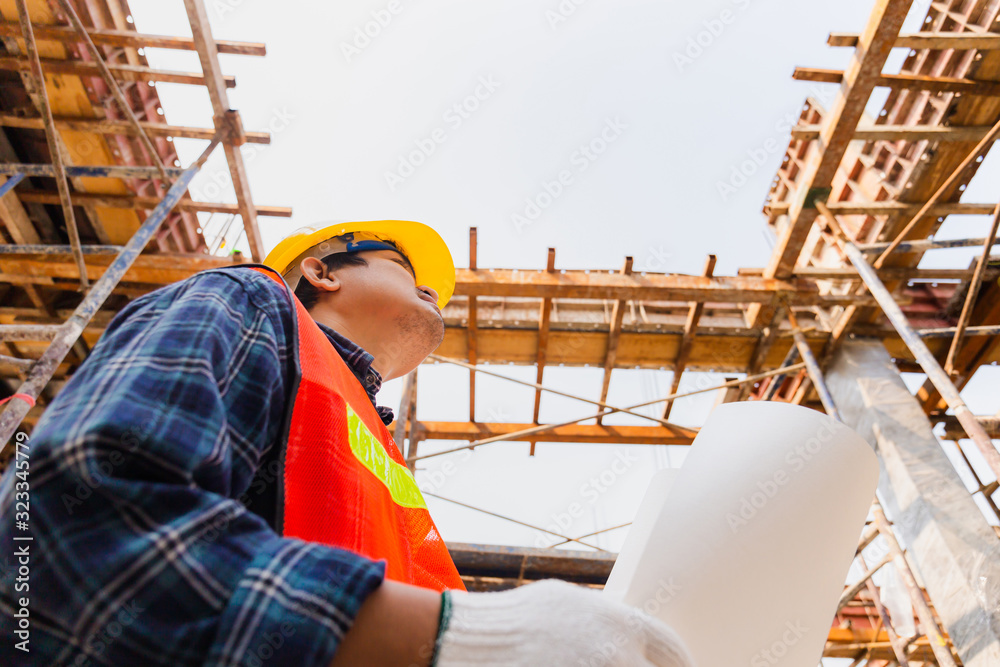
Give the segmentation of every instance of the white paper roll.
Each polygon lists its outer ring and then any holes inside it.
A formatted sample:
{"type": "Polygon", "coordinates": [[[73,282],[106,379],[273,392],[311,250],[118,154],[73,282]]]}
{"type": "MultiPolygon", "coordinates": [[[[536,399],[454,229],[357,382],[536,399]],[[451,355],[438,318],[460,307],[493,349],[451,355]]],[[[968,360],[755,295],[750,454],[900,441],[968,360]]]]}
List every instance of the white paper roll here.
{"type": "Polygon", "coordinates": [[[632,580],[642,556],[645,552],[660,513],[664,508],[667,497],[680,471],[676,468],[668,468],[658,471],[652,478],[623,544],[622,548],[604,588],[604,593],[620,599],[624,598],[628,585],[632,580]]]}
{"type": "Polygon", "coordinates": [[[848,427],[816,411],[774,402],[742,402],[717,406],[700,432],[668,495],[655,488],[644,499],[638,516],[656,516],[655,525],[643,544],[627,543],[609,579],[610,593],[664,621],[682,635],[700,667],[728,667],[732,665],[803,667],[818,663],[878,480],[878,460],[868,443],[848,427]]]}

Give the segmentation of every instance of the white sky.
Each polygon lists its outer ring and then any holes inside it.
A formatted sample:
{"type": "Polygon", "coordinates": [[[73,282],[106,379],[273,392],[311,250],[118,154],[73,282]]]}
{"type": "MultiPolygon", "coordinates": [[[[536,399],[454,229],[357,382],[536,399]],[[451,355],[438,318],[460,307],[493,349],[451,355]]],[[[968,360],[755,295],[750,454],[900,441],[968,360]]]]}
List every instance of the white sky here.
{"type": "MultiPolygon", "coordinates": [[[[830,100],[837,87],[792,81],[794,66],[844,68],[852,51],[825,46],[828,33],[862,31],[873,1],[712,0],[694,3],[641,0],[586,0],[562,21],[555,22],[560,1],[371,0],[331,3],[253,0],[206,0],[216,38],[266,42],[268,57],[221,56],[223,67],[239,84],[228,94],[248,130],[272,130],[272,145],[243,147],[255,203],[294,206],[294,219],[260,219],[267,248],[297,227],[327,220],[412,219],[434,225],[448,242],[459,266],[467,266],[469,226],[479,227],[479,267],[544,268],[547,247],[557,247],[556,267],[619,269],[626,254],[634,256],[636,270],[699,273],[707,253],[718,254],[717,275],[766,264],[771,245],[760,210],[788,140],[788,130],[807,94],[830,100]],[[572,181],[531,224],[518,227],[511,219],[565,169],[572,181]],[[718,191],[734,167],[772,143],[777,146],[748,181],[724,199],[718,191]],[[384,174],[436,135],[433,154],[393,189],[384,174]],[[578,148],[598,136],[609,121],[619,126],[605,152],[585,165],[578,148]],[[359,53],[344,54],[376,12],[386,23],[359,53]],[[482,80],[495,81],[495,90],[482,87],[466,118],[447,113],[476,91],[482,80]],[[706,46],[687,64],[676,61],[699,35],[706,46]]],[[[630,520],[654,471],[682,463],[686,448],[540,444],[532,459],[526,443],[501,443],[464,454],[429,459],[417,479],[426,490],[546,527],[575,500],[587,510],[564,529],[576,536],[630,520]],[[618,453],[636,457],[623,475],[609,472],[618,453]],[[596,494],[588,480],[602,475],[612,483],[596,494]]],[[[432,513],[446,540],[544,547],[549,539],[529,529],[429,498],[432,513]]],[[[468,411],[467,372],[453,367],[423,366],[420,371],[419,418],[426,420],[465,420],[468,411]]],[[[481,376],[476,383],[480,420],[530,422],[533,390],[481,376]]],[[[206,92],[199,87],[157,83],[168,122],[204,126],[211,113],[206,92]]],[[[615,370],[608,402],[624,405],[667,394],[670,372],[615,370]]],[[[190,35],[182,3],[129,0],[140,32],[190,35]]],[[[547,368],[546,384],[598,398],[600,369],[547,368]]],[[[191,188],[196,199],[235,200],[230,188],[215,187],[229,178],[219,150],[191,188]]],[[[997,372],[982,371],[965,394],[977,414],[996,411],[997,372]]],[[[995,202],[1000,159],[992,158],[969,188],[965,201],[995,202]]],[[[715,399],[712,393],[678,402],[672,415],[681,424],[701,425],[715,399]]],[[[586,404],[547,395],[542,402],[542,422],[594,412],[586,404]]],[[[147,50],[153,67],[199,71],[194,53],[147,50]]],[[[982,236],[987,220],[967,216],[947,223],[940,236],[982,236]]],[[[933,252],[927,266],[966,266],[976,249],[933,252]]],[[[185,166],[200,152],[205,142],[178,140],[178,151],[185,166]]],[[[379,402],[397,408],[402,381],[387,383],[379,402]]],[[[617,552],[626,531],[617,529],[593,542],[617,552]]],[[[915,31],[926,14],[927,1],[916,1],[905,31],[915,31]]],[[[502,369],[522,380],[535,380],[532,366],[502,369]]],[[[686,374],[682,389],[705,381],[704,374],[686,374]]],[[[886,70],[896,72],[905,53],[896,49],[886,70]]],[[[868,111],[878,113],[886,92],[878,91],[868,111]]],[[[609,423],[640,423],[636,418],[614,416],[609,423]]],[[[913,388],[923,377],[907,376],[913,388]]]]}

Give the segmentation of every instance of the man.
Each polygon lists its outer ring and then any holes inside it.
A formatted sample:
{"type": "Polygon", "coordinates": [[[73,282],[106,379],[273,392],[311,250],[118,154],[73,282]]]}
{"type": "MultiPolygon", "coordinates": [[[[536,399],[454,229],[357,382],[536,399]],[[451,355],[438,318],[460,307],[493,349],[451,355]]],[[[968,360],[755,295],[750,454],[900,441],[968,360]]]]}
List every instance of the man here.
{"type": "MultiPolygon", "coordinates": [[[[382,382],[413,370],[444,338],[441,310],[454,290],[454,265],[443,239],[425,224],[381,220],[302,230],[281,242],[262,265],[206,271],[135,300],[113,320],[93,352],[51,404],[30,439],[31,503],[30,654],[16,654],[6,631],[0,662],[27,658],[33,664],[102,665],[442,665],[690,665],[685,649],[672,630],[646,615],[564,582],[543,581],[502,593],[468,594],[386,427],[393,413],[374,401],[382,382]]],[[[0,544],[13,544],[13,478],[9,469],[0,486],[0,544]]],[[[11,625],[18,595],[9,576],[0,591],[4,624],[11,625]]]]}

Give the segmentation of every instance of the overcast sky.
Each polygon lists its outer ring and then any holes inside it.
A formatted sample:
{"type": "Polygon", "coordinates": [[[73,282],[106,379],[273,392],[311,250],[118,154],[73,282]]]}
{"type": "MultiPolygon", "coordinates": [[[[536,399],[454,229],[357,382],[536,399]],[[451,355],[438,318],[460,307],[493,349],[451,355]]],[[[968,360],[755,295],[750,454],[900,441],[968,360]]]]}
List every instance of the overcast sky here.
{"type": "MultiPolygon", "coordinates": [[[[216,38],[266,42],[268,57],[221,56],[223,67],[239,84],[228,94],[248,130],[271,130],[272,145],[243,147],[255,203],[294,206],[294,219],[259,219],[268,249],[296,227],[329,220],[408,219],[423,221],[441,231],[459,266],[468,266],[468,227],[477,225],[479,267],[544,268],[547,247],[557,247],[556,267],[618,269],[629,254],[638,270],[699,273],[707,253],[718,254],[718,275],[766,265],[772,243],[760,211],[805,96],[832,100],[837,87],[792,81],[794,66],[844,68],[852,51],[825,46],[829,32],[861,32],[874,1],[796,2],[789,0],[713,0],[694,3],[641,0],[532,1],[378,0],[327,3],[205,0],[216,38]],[[734,180],[732,171],[748,158],[761,163],[749,178],[734,180]]],[[[630,521],[651,476],[659,468],[681,465],[686,448],[542,444],[530,459],[527,443],[501,443],[463,454],[430,459],[418,479],[425,490],[550,528],[574,501],[587,511],[562,528],[575,536],[630,521]]],[[[430,498],[431,511],[446,540],[544,547],[549,538],[528,529],[430,498]]],[[[451,367],[420,368],[419,418],[427,420],[466,420],[468,372],[451,367]]],[[[530,422],[533,390],[481,376],[477,383],[479,420],[530,422]]],[[[167,120],[173,124],[205,126],[212,113],[203,88],[157,83],[167,120]]],[[[609,402],[625,405],[668,393],[670,372],[615,370],[609,402]]],[[[190,34],[182,3],[130,0],[140,32],[190,34]]],[[[196,199],[234,200],[223,158],[218,151],[191,190],[196,199]]],[[[546,384],[599,398],[600,369],[547,368],[546,384]]],[[[965,201],[995,201],[999,161],[993,157],[970,187],[965,201]]],[[[672,416],[681,424],[701,425],[715,398],[710,395],[678,402],[672,416]]],[[[586,414],[592,406],[548,395],[542,401],[542,422],[586,414]]],[[[991,414],[998,406],[987,390],[1000,376],[983,372],[966,393],[974,411],[991,414]]],[[[198,72],[198,60],[192,53],[147,50],[152,66],[198,72]]],[[[985,221],[967,217],[941,231],[956,236],[983,235],[985,221]]],[[[947,266],[967,265],[973,250],[947,251],[928,261],[947,266]]],[[[205,142],[178,140],[178,151],[185,166],[200,152],[205,142]]],[[[616,552],[626,532],[620,529],[594,539],[595,544],[616,552]]],[[[402,383],[394,380],[382,390],[380,402],[397,408],[402,383]]],[[[915,31],[926,14],[927,3],[917,0],[905,30],[915,31]]],[[[533,367],[504,367],[509,375],[533,382],[533,367]]],[[[905,52],[895,50],[888,71],[897,71],[905,52]]],[[[876,114],[886,94],[881,91],[868,109],[876,114]]],[[[609,423],[640,423],[636,418],[614,416],[609,423]]],[[[682,388],[693,386],[699,374],[686,374],[682,388]]]]}

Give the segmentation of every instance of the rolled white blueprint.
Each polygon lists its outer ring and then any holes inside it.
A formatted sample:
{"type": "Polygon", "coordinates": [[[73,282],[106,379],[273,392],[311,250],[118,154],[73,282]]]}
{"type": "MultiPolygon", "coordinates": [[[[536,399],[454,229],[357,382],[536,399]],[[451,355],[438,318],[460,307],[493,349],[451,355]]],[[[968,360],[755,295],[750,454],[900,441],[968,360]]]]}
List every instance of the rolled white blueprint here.
{"type": "Polygon", "coordinates": [[[682,468],[667,495],[658,487],[648,492],[638,515],[656,516],[647,538],[627,541],[608,580],[608,593],[646,611],[672,626],[686,642],[699,666],[799,667],[818,663],[878,480],[878,459],[866,441],[846,426],[818,412],[797,406],[770,402],[742,402],[717,406],[696,438],[682,468]]]}
{"type": "Polygon", "coordinates": [[[667,468],[657,472],[651,480],[635,517],[630,526],[621,550],[604,589],[604,593],[622,599],[626,592],[625,588],[632,579],[655,527],[660,512],[663,508],[670,490],[680,471],[676,468],[667,468]]]}

